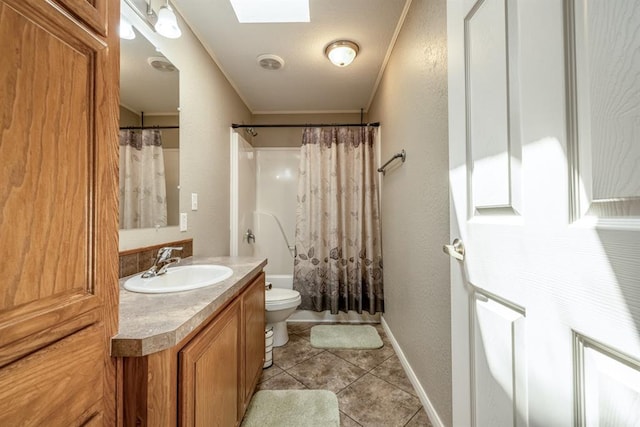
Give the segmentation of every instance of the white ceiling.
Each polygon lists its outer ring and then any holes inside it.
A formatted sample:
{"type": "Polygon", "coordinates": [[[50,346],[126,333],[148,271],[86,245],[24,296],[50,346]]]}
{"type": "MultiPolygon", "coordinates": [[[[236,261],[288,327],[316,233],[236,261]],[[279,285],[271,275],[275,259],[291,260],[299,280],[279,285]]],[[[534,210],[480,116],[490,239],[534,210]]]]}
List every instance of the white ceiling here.
{"type": "Polygon", "coordinates": [[[229,0],[173,0],[174,5],[198,37],[249,108],[254,113],[359,112],[361,108],[368,109],[399,27],[404,16],[405,5],[411,0],[310,0],[311,23],[239,24],[229,0]],[[360,46],[360,52],[351,66],[340,68],[332,65],[324,55],[324,49],[329,43],[339,39],[352,40],[360,46]],[[285,64],[281,70],[264,70],[258,64],[256,59],[259,54],[274,54],[284,58],[285,64]]]}

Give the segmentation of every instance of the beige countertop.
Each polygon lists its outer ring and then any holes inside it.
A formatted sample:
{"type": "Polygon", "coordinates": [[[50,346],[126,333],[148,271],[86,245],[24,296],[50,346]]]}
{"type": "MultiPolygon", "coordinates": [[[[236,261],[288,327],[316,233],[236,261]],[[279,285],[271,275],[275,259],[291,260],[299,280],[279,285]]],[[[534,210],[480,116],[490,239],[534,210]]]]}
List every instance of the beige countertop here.
{"type": "Polygon", "coordinates": [[[173,347],[244,289],[250,279],[262,271],[267,262],[266,259],[242,257],[190,257],[182,260],[180,265],[203,264],[218,264],[230,267],[233,271],[233,276],[215,285],[189,291],[161,294],[148,294],[131,292],[124,289],[123,284],[127,278],[120,279],[119,332],[112,340],[112,357],[138,357],[161,351],[173,347]]]}

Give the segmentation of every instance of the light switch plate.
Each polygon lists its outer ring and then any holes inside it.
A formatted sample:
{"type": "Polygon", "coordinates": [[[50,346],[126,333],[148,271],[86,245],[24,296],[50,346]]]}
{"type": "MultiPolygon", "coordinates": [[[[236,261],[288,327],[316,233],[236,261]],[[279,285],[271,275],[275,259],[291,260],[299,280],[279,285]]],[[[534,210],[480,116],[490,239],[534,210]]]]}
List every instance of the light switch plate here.
{"type": "Polygon", "coordinates": [[[188,218],[187,213],[180,213],[180,223],[179,228],[180,226],[180,231],[187,231],[188,227],[188,218]]]}
{"type": "Polygon", "coordinates": [[[191,209],[192,211],[196,211],[198,208],[198,194],[196,193],[191,193],[191,209]]]}

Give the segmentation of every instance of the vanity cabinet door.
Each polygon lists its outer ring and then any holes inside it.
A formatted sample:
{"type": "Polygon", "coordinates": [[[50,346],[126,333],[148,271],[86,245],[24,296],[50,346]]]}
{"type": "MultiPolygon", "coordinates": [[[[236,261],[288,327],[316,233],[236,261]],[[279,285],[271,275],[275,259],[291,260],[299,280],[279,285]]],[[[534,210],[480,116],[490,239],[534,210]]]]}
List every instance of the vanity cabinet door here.
{"type": "Polygon", "coordinates": [[[263,366],[265,353],[265,276],[262,272],[243,294],[242,304],[244,326],[243,341],[244,357],[242,399],[241,415],[243,414],[251,398],[256,384],[261,374],[263,366]]]}
{"type": "Polygon", "coordinates": [[[240,350],[241,306],[238,298],[186,345],[179,353],[180,374],[179,383],[179,418],[181,426],[235,426],[238,422],[238,403],[240,350]]]}

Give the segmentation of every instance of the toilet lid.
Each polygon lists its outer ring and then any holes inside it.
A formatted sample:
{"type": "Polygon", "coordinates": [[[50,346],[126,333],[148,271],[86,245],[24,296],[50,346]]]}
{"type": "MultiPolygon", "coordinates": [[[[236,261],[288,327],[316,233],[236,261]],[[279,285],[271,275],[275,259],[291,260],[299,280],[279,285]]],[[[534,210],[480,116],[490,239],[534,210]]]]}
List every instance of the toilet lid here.
{"type": "Polygon", "coordinates": [[[299,296],[299,292],[291,289],[272,288],[272,289],[266,291],[266,302],[278,302],[282,303],[283,302],[296,300],[299,296]]]}

